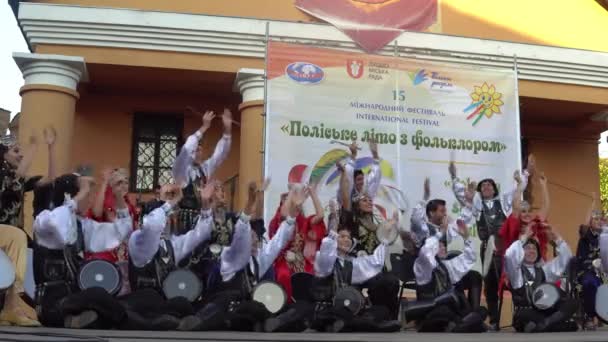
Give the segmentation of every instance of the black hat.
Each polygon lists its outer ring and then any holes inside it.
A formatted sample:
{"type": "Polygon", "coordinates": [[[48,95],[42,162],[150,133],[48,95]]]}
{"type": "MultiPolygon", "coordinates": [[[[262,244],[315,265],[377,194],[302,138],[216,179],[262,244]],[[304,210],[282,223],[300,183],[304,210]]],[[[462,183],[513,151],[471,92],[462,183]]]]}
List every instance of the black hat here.
{"type": "Polygon", "coordinates": [[[494,190],[494,194],[493,197],[495,197],[499,195],[499,191],[497,186],[494,180],[490,178],[487,178],[480,181],[477,186],[477,192],[481,192],[481,185],[486,182],[490,183],[492,186],[494,190]]]}

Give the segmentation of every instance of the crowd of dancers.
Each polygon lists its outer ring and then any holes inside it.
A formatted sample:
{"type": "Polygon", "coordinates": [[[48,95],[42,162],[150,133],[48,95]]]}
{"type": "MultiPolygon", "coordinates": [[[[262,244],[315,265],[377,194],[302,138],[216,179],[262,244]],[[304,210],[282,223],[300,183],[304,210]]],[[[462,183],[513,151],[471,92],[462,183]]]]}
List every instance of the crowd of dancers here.
{"type": "Polygon", "coordinates": [[[431,199],[429,180],[424,183],[424,195],[412,212],[408,231],[397,212],[388,219],[374,213],[374,198],[381,181],[379,146],[372,140],[368,145],[374,161],[368,173],[355,169],[357,143],[348,146],[352,157],[336,165],[340,173],[339,191],[326,212],[314,184],[287,184],[273,219],[267,223],[263,220],[263,194],[268,184],[250,183],[245,207],[238,213],[228,211],[223,186],[213,175],[231,149],[232,114],[226,109],[221,116],[224,132],[211,157],[205,160],[201,143],[216,115],[211,111],[202,115],[202,127],[186,139],[173,166],[173,183],[162,185],[157,198],[138,208],[128,200],[128,176],[123,169],[106,170],[99,181],[80,173],[54,174],[55,130],[49,127],[42,134],[49,151],[49,171],[45,177],[32,177],[27,173],[40,144],[34,135],[27,146],[19,146],[10,136],[4,137],[0,146],[0,249],[0,272],[8,274],[14,269],[14,281],[0,283],[4,298],[0,324],[77,328],[202,331],[223,330],[273,332],[330,331],[392,332],[402,330],[405,323],[421,332],[481,332],[499,330],[503,293],[510,290],[513,300],[512,326],[518,332],[574,331],[580,327],[593,329],[606,318],[605,309],[596,307],[596,299],[606,295],[603,270],[608,270],[608,230],[602,213],[591,209],[588,220],[581,228],[576,257],[546,217],[550,201],[546,177],[537,170],[533,155],[528,158],[526,170],[514,170],[514,189],[501,193],[492,178],[468,184],[458,181],[455,162],[446,170],[453,179],[453,193],[461,208],[458,218],[448,216],[445,199],[431,199]],[[33,266],[36,289],[32,304],[23,293],[28,243],[33,249],[33,266]],[[543,195],[543,207],[535,213],[523,196],[530,178],[537,178],[543,195]],[[31,242],[23,230],[24,192],[33,191],[34,224],[31,242]],[[457,237],[465,242],[461,252],[448,251],[447,245],[457,237]],[[416,290],[416,299],[406,299],[403,295],[404,288],[416,290]],[[315,213],[303,213],[303,204],[311,199],[315,213]],[[481,244],[474,242],[468,231],[475,225],[481,244]],[[472,268],[480,257],[482,266],[481,273],[472,268]],[[487,306],[482,306],[482,288],[487,306]]]}

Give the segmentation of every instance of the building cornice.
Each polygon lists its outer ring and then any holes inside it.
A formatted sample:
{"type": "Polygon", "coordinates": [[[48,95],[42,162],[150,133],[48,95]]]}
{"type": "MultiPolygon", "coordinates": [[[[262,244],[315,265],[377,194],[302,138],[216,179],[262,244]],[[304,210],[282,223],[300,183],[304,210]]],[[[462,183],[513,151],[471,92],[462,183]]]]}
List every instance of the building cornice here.
{"type": "MultiPolygon", "coordinates": [[[[242,57],[264,58],[266,26],[268,22],[270,39],[312,45],[318,47],[329,47],[358,52],[362,52],[354,42],[334,27],[326,24],[289,22],[248,18],[214,16],[195,14],[160,12],[115,8],[86,7],[67,5],[56,5],[22,2],[19,8],[19,22],[32,48],[39,44],[121,48],[162,51],[170,51],[242,57]]],[[[405,32],[378,53],[438,62],[450,62],[474,67],[513,68],[516,56],[520,79],[608,88],[608,53],[547,46],[415,32],[405,32]]]]}

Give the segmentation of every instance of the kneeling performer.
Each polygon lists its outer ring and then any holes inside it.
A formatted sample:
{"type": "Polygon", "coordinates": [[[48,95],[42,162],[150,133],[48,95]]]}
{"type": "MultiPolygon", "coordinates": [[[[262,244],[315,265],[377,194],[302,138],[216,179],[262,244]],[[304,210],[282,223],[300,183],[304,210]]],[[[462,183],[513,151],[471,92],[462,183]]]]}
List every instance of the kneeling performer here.
{"type": "Polygon", "coordinates": [[[560,278],[572,257],[572,253],[567,243],[552,230],[547,233],[556,246],[558,256],[549,262],[543,264],[541,257],[539,243],[533,237],[534,233],[529,224],[519,240],[514,241],[506,251],[505,256],[505,268],[511,288],[515,311],[513,322],[513,327],[519,332],[540,332],[577,331],[576,323],[569,321],[577,309],[577,304],[575,300],[566,298],[566,294],[555,286],[555,282],[560,278]]]}
{"type": "Polygon", "coordinates": [[[459,219],[457,223],[459,233],[465,241],[465,247],[462,254],[448,260],[444,237],[449,227],[445,224],[441,225],[438,232],[434,235],[427,238],[419,251],[419,255],[414,264],[414,270],[417,286],[417,302],[409,304],[405,314],[407,320],[417,320],[418,332],[462,332],[469,333],[486,331],[485,321],[487,314],[487,310],[481,306],[472,311],[462,291],[455,285],[468,275],[476,261],[477,255],[473,249],[467,225],[459,219]]]}

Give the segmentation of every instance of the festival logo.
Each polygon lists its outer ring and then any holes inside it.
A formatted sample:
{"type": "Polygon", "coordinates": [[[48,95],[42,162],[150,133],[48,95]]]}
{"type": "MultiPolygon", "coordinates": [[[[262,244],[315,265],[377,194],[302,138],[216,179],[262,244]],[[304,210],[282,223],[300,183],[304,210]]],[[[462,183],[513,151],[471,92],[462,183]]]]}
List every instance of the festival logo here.
{"type": "Polygon", "coordinates": [[[308,84],[314,84],[318,83],[322,81],[324,77],[324,71],[317,65],[305,62],[296,62],[288,65],[285,72],[291,79],[299,83],[308,84]]]}
{"type": "Polygon", "coordinates": [[[408,76],[409,76],[414,86],[416,86],[427,80],[428,75],[425,70],[426,69],[421,69],[416,71],[410,72],[408,72],[408,76]]]}
{"type": "Polygon", "coordinates": [[[347,72],[349,76],[355,79],[359,79],[363,75],[364,69],[364,65],[362,60],[351,60],[349,59],[346,66],[347,72]]]}
{"type": "Polygon", "coordinates": [[[472,110],[472,113],[467,116],[467,121],[475,118],[472,124],[474,127],[484,115],[488,118],[490,118],[495,114],[501,114],[501,108],[504,104],[501,99],[502,93],[497,92],[493,84],[489,86],[485,81],[481,87],[477,86],[474,87],[474,91],[470,95],[472,102],[463,112],[466,113],[472,110]]]}

